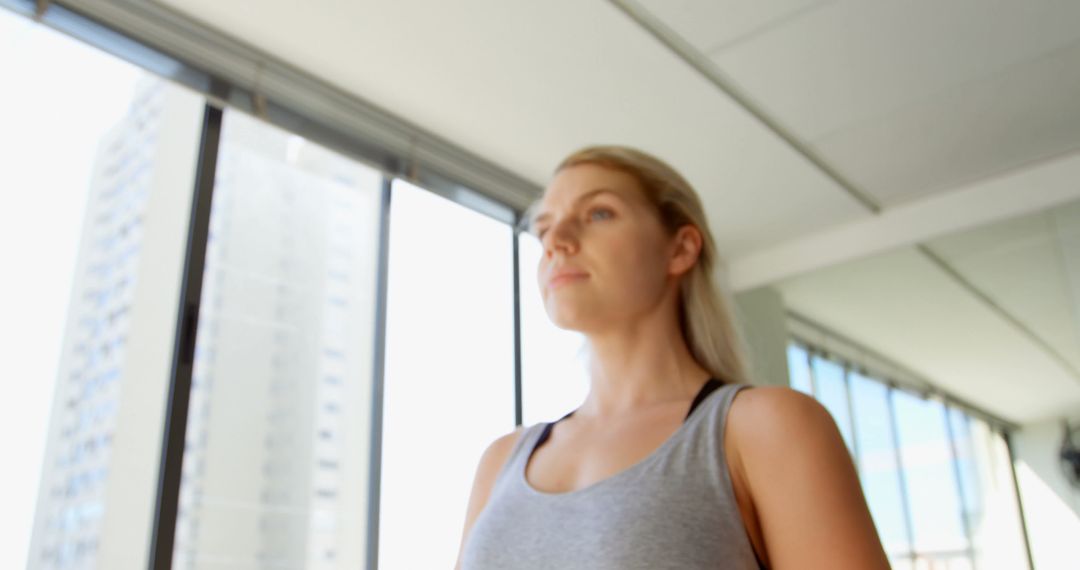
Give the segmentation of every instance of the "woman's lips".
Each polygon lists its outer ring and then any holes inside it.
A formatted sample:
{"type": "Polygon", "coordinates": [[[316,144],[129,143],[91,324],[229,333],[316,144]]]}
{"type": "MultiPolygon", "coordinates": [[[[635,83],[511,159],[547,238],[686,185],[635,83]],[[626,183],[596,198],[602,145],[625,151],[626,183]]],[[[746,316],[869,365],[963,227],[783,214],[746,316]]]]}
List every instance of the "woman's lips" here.
{"type": "Polygon", "coordinates": [[[549,287],[553,288],[570,283],[585,279],[589,276],[585,274],[570,274],[554,277],[549,283],[549,287]]]}

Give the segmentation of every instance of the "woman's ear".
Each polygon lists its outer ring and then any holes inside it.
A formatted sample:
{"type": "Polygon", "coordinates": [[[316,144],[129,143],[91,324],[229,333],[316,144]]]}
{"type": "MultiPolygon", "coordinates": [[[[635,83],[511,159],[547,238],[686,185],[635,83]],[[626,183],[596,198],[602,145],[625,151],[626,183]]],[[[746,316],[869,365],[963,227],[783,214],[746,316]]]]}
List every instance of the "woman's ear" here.
{"type": "Polygon", "coordinates": [[[679,276],[689,271],[697,262],[703,243],[702,235],[697,227],[691,224],[685,224],[678,229],[673,239],[673,247],[672,254],[669,264],[669,274],[679,276]]]}

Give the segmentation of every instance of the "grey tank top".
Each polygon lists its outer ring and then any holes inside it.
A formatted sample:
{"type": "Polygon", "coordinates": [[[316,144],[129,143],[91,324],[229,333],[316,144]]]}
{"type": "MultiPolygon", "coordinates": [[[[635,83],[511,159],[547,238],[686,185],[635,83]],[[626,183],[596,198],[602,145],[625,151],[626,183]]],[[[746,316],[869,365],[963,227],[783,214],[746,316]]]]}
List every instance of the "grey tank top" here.
{"type": "Polygon", "coordinates": [[[493,486],[487,504],[474,522],[462,551],[461,570],[503,570],[578,569],[601,570],[721,569],[738,570],[760,568],[738,509],[723,448],[723,428],[733,397],[748,384],[726,384],[712,390],[692,408],[678,430],[648,456],[617,474],[570,493],[549,493],[534,489],[525,477],[525,465],[549,423],[538,423],[526,427],[516,441],[493,486]]]}

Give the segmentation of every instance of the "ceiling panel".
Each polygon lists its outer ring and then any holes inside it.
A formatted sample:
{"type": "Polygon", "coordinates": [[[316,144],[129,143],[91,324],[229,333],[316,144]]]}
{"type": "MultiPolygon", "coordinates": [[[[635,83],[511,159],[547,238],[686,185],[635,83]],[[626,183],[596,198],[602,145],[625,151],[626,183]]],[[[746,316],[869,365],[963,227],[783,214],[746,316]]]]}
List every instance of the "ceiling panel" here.
{"type": "Polygon", "coordinates": [[[812,146],[857,185],[872,194],[885,207],[893,206],[966,184],[998,173],[1031,167],[1032,163],[1080,149],[1080,41],[1044,55],[1024,65],[1014,66],[976,80],[955,85],[928,98],[837,132],[813,142],[812,146]]]}
{"type": "Polygon", "coordinates": [[[934,240],[926,244],[953,268],[1068,361],[1074,371],[1080,371],[1080,322],[1077,311],[1078,289],[1080,276],[1075,265],[1066,265],[1067,255],[1076,256],[1080,250],[1080,201],[1050,210],[1017,218],[934,240]]]}
{"type": "Polygon", "coordinates": [[[820,6],[836,0],[771,0],[767,2],[752,0],[641,0],[637,2],[678,32],[686,40],[703,52],[719,51],[780,26],[820,6]]]}
{"type": "Polygon", "coordinates": [[[568,0],[528,3],[475,0],[451,3],[432,0],[371,1],[344,3],[320,0],[299,4],[285,0],[221,2],[206,0],[168,0],[167,4],[300,67],[542,185],[559,159],[581,145],[599,143],[629,144],[659,155],[681,170],[702,194],[721,253],[729,257],[836,223],[864,217],[865,211],[817,170],[612,5],[604,2],[579,3],[568,0]]]}
{"type": "Polygon", "coordinates": [[[816,139],[929,98],[958,84],[975,80],[1072,44],[1080,38],[1080,3],[1051,1],[971,0],[951,2],[868,2],[845,0],[828,4],[730,48],[710,54],[719,67],[775,115],[807,141],[816,139]]]}
{"type": "Polygon", "coordinates": [[[946,390],[1008,420],[1021,423],[1051,418],[1080,405],[1080,380],[1020,331],[968,292],[923,255],[910,247],[797,277],[778,285],[787,307],[894,360],[946,390]]]}

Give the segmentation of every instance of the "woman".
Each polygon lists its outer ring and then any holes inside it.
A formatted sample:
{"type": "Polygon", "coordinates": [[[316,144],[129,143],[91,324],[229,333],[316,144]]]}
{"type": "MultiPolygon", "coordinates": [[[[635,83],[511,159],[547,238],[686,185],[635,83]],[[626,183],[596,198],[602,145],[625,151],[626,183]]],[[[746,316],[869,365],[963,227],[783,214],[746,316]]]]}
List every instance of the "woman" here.
{"type": "Polygon", "coordinates": [[[546,310],[556,326],[582,332],[588,345],[590,390],[580,407],[557,421],[521,427],[491,443],[479,462],[468,506],[457,566],[460,570],[567,568],[609,569],[648,568],[884,569],[888,566],[850,458],[830,414],[812,398],[783,387],[749,388],[729,305],[712,281],[717,255],[698,196],[676,171],[652,156],[626,147],[589,147],[574,153],[560,164],[542,198],[530,208],[525,219],[544,247],[537,274],[546,310]]]}

